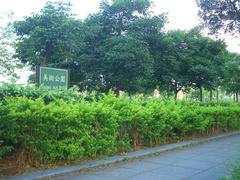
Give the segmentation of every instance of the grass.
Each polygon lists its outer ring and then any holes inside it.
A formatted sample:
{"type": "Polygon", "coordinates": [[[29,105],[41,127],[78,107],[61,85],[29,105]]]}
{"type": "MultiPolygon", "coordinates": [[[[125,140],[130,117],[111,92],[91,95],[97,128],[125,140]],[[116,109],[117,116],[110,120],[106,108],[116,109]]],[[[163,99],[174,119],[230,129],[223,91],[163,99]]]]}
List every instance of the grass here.
{"type": "Polygon", "coordinates": [[[240,162],[238,165],[233,168],[233,173],[231,179],[232,180],[240,180],[240,162]]]}
{"type": "Polygon", "coordinates": [[[236,163],[231,164],[230,168],[232,173],[231,172],[231,176],[229,176],[221,178],[221,180],[240,180],[240,155],[237,161],[234,162],[236,163]]]}

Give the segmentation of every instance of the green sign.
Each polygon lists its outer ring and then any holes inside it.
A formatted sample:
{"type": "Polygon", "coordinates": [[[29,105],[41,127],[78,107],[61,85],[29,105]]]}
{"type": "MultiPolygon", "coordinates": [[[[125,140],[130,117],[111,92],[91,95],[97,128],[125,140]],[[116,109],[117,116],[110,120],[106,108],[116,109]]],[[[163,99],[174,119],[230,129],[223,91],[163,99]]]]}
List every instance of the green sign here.
{"type": "Polygon", "coordinates": [[[48,89],[55,90],[64,90],[68,89],[69,73],[69,71],[64,69],[60,69],[45,67],[39,67],[38,70],[39,72],[37,73],[38,79],[37,77],[39,85],[44,87],[48,89]]]}

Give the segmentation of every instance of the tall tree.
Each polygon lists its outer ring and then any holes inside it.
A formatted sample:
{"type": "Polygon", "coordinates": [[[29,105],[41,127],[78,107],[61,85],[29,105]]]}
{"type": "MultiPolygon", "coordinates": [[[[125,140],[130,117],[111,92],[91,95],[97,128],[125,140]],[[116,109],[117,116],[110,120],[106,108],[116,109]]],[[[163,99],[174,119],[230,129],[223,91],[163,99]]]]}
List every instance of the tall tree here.
{"type": "Polygon", "coordinates": [[[182,90],[185,91],[191,88],[199,89],[200,93],[199,99],[202,101],[203,97],[202,92],[204,88],[210,90],[214,90],[218,85],[221,77],[224,61],[223,55],[225,51],[225,44],[220,41],[215,41],[201,35],[200,31],[197,29],[193,29],[189,31],[174,31],[167,33],[160,44],[162,44],[162,49],[160,52],[159,56],[155,61],[155,75],[156,81],[161,88],[174,93],[176,98],[177,93],[182,90]]]}
{"type": "Polygon", "coordinates": [[[199,98],[201,102],[203,99],[203,88],[207,89],[208,90],[214,90],[218,85],[219,78],[221,77],[224,63],[224,53],[226,50],[226,45],[221,41],[215,41],[207,37],[203,37],[198,29],[194,29],[190,31],[188,36],[189,40],[187,41],[191,42],[188,47],[191,52],[190,56],[191,54],[192,59],[190,63],[189,76],[192,86],[193,87],[199,89],[200,93],[200,97],[199,98]]]}
{"type": "Polygon", "coordinates": [[[186,37],[188,36],[187,32],[178,30],[174,31],[171,31],[166,34],[163,39],[159,39],[159,46],[162,46],[162,51],[160,48],[160,51],[158,55],[155,60],[155,71],[154,75],[156,79],[157,84],[161,89],[166,90],[169,94],[171,91],[175,95],[175,99],[177,97],[177,93],[182,90],[186,90],[189,86],[189,80],[188,75],[189,77],[188,71],[189,67],[188,66],[189,54],[187,50],[187,46],[186,37]]]}
{"type": "Polygon", "coordinates": [[[223,86],[225,90],[229,93],[233,94],[237,102],[239,101],[240,87],[240,55],[236,53],[232,53],[234,54],[231,54],[229,60],[226,62],[224,74],[225,77],[223,82],[223,86]]]}
{"type": "Polygon", "coordinates": [[[151,5],[151,1],[149,0],[112,0],[112,2],[106,1],[102,1],[101,5],[100,6],[100,12],[99,14],[101,18],[101,22],[104,27],[104,31],[110,34],[115,35],[121,35],[126,32],[130,24],[134,21],[141,17],[147,16],[149,12],[149,9],[151,5]]]}
{"type": "Polygon", "coordinates": [[[100,12],[89,16],[84,21],[80,21],[74,18],[71,14],[69,4],[58,2],[48,2],[40,12],[15,23],[14,26],[20,41],[17,45],[17,57],[24,63],[29,63],[32,67],[39,64],[57,67],[67,67],[72,71],[71,82],[80,86],[85,89],[104,91],[115,88],[117,95],[120,89],[130,92],[140,91],[147,88],[147,79],[150,79],[152,70],[152,61],[151,48],[155,46],[151,44],[150,39],[154,39],[154,35],[150,38],[149,34],[155,32],[159,33],[164,24],[165,20],[162,16],[151,17],[149,13],[149,8],[151,4],[150,0],[113,0],[112,2],[106,1],[102,1],[100,8],[100,12]],[[138,24],[138,28],[133,28],[133,24],[138,24]],[[140,32],[144,29],[144,33],[140,32]]]}
{"type": "Polygon", "coordinates": [[[110,83],[110,87],[114,87],[117,95],[121,89],[130,93],[135,92],[141,92],[145,91],[147,87],[145,82],[148,78],[152,76],[152,67],[153,61],[147,45],[142,41],[135,39],[130,36],[124,35],[126,36],[116,36],[106,40],[106,52],[104,58],[105,63],[104,70],[104,76],[106,81],[110,83]]]}
{"type": "Polygon", "coordinates": [[[26,17],[23,21],[18,21],[14,23],[14,27],[19,40],[16,47],[17,56],[23,63],[27,63],[32,66],[39,65],[55,65],[59,63],[68,62],[72,60],[76,53],[78,48],[77,39],[77,35],[79,25],[81,22],[75,20],[72,16],[70,12],[70,3],[54,2],[47,2],[46,4],[39,14],[34,14],[30,17],[26,17]]]}
{"type": "Polygon", "coordinates": [[[212,33],[216,33],[220,30],[225,30],[223,31],[228,32],[240,34],[240,1],[238,0],[196,0],[199,7],[200,8],[199,12],[199,16],[203,19],[205,27],[209,28],[212,33]]]}
{"type": "Polygon", "coordinates": [[[131,0],[127,1],[121,0],[115,0],[110,3],[107,1],[103,1],[99,13],[91,16],[86,19],[85,24],[92,26],[96,26],[98,30],[98,38],[96,38],[95,42],[92,42],[94,51],[86,52],[82,52],[88,57],[92,57],[87,61],[78,61],[84,65],[93,68],[87,73],[89,82],[99,82],[98,87],[102,87],[109,91],[110,88],[115,89],[117,95],[121,89],[128,92],[145,91],[147,88],[147,83],[151,76],[152,72],[152,67],[153,61],[151,53],[150,35],[154,32],[160,33],[165,21],[164,16],[155,17],[151,17],[148,12],[148,10],[151,4],[149,0],[131,0]]]}

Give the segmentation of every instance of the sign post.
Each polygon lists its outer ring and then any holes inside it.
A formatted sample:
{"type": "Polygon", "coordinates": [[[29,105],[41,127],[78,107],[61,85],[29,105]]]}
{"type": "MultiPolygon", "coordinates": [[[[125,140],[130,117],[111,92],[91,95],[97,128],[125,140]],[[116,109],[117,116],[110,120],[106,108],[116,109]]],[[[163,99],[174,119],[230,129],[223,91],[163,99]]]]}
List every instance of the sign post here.
{"type": "Polygon", "coordinates": [[[69,86],[69,71],[64,69],[51,68],[47,67],[39,67],[39,65],[36,69],[36,81],[38,85],[50,90],[67,90],[69,86]]]}

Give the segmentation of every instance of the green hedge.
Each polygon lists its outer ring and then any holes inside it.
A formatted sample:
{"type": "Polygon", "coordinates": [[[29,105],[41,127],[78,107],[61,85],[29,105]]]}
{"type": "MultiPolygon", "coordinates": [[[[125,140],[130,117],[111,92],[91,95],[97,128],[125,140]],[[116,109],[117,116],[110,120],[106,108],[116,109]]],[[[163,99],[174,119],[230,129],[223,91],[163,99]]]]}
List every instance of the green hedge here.
{"type": "Polygon", "coordinates": [[[205,132],[210,132],[221,129],[225,131],[229,130],[240,129],[240,107],[233,104],[227,107],[215,105],[216,106],[203,106],[195,103],[168,101],[158,99],[131,97],[117,97],[111,94],[103,96],[97,100],[88,101],[83,99],[76,102],[68,102],[61,99],[56,99],[50,103],[46,103],[43,98],[35,99],[30,99],[26,97],[9,97],[0,103],[0,156],[3,157],[19,150],[23,149],[30,154],[42,162],[53,162],[61,160],[66,161],[77,161],[85,159],[94,158],[104,155],[111,155],[115,153],[127,151],[137,146],[152,146],[198,133],[205,132]]]}
{"type": "Polygon", "coordinates": [[[4,84],[0,86],[0,100],[3,100],[4,98],[13,97],[23,97],[21,96],[27,97],[34,100],[39,98],[43,98],[46,104],[47,103],[53,101],[57,99],[62,99],[65,101],[70,102],[74,102],[78,101],[82,99],[89,100],[91,100],[95,98],[97,93],[92,92],[94,93],[89,94],[85,93],[81,93],[77,87],[73,87],[65,91],[48,90],[40,87],[40,88],[33,85],[31,86],[21,86],[14,84],[4,83],[4,84]]]}

